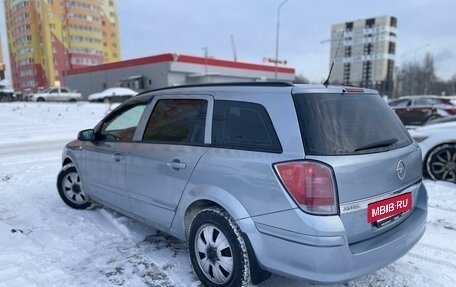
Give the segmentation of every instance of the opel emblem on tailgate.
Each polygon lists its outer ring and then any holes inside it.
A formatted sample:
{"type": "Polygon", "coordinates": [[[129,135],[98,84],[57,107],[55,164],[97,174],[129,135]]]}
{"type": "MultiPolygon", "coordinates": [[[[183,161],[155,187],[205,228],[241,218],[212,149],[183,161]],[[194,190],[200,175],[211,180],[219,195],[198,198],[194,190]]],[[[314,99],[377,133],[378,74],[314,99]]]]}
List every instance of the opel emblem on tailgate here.
{"type": "Polygon", "coordinates": [[[399,179],[403,180],[406,174],[406,170],[405,165],[402,161],[401,159],[397,164],[396,167],[396,172],[399,178],[399,179]]]}

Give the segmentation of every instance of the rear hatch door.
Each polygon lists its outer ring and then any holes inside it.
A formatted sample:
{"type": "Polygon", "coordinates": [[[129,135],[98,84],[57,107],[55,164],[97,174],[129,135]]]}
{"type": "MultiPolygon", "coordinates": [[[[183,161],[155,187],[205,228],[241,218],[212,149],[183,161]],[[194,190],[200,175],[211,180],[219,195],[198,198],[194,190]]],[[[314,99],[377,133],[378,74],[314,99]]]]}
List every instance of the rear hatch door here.
{"type": "Polygon", "coordinates": [[[307,159],[317,160],[329,164],[333,168],[337,187],[340,210],[340,216],[346,229],[349,243],[361,241],[378,235],[392,228],[401,222],[411,211],[405,212],[393,218],[378,207],[385,200],[399,196],[402,204],[408,203],[407,210],[413,210],[413,203],[417,198],[418,187],[414,184],[421,181],[421,155],[418,146],[414,143],[396,115],[378,94],[370,93],[344,93],[317,93],[297,94],[293,95],[301,131],[302,138],[307,159]],[[369,212],[374,212],[377,220],[373,221],[369,218],[369,212]],[[385,218],[378,217],[381,210],[385,218]]]}

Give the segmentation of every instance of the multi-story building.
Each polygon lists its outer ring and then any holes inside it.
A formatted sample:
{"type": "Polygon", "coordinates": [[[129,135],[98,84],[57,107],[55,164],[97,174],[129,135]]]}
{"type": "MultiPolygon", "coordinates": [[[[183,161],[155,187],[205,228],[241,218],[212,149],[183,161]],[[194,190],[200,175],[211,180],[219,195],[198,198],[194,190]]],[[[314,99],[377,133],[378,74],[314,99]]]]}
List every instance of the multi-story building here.
{"type": "Polygon", "coordinates": [[[330,83],[358,86],[377,89],[383,95],[392,95],[394,86],[394,73],[397,32],[397,18],[389,16],[384,16],[375,18],[365,19],[342,23],[333,25],[331,33],[331,45],[330,62],[334,62],[334,67],[330,79],[330,83]]]}
{"type": "Polygon", "coordinates": [[[119,61],[121,57],[120,53],[118,19],[117,13],[116,0],[103,0],[97,1],[81,0],[4,0],[9,48],[13,81],[15,90],[22,91],[32,91],[42,87],[64,85],[64,74],[72,69],[112,62],[119,61]]]}

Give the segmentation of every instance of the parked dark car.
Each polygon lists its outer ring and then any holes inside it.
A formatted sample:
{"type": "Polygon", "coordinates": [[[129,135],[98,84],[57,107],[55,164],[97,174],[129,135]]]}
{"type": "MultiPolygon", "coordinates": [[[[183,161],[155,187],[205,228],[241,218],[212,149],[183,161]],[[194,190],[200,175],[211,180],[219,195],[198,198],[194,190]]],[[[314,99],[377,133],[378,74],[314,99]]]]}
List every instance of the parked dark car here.
{"type": "Polygon", "coordinates": [[[450,98],[435,96],[407,96],[389,102],[389,104],[401,120],[404,125],[423,125],[429,121],[444,117],[451,115],[456,115],[456,106],[454,102],[452,102],[450,98]]]}

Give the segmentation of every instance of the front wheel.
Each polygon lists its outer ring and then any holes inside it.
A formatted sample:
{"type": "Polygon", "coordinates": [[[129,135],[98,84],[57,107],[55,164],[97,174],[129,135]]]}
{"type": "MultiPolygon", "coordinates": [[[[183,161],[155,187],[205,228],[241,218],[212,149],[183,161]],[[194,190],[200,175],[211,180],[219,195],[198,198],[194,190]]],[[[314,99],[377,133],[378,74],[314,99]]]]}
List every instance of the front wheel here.
{"type": "Polygon", "coordinates": [[[89,198],[85,193],[82,187],[81,183],[81,179],[78,172],[76,168],[73,164],[66,164],[62,169],[59,174],[57,178],[57,188],[60,196],[65,203],[69,206],[75,209],[86,209],[92,204],[89,198]]]}
{"type": "Polygon", "coordinates": [[[242,286],[248,286],[250,279],[250,272],[248,254],[246,246],[240,230],[234,220],[224,210],[215,208],[209,208],[201,211],[195,216],[191,224],[189,232],[189,249],[190,257],[194,270],[201,282],[205,286],[229,287],[242,286]]]}
{"type": "Polygon", "coordinates": [[[447,144],[436,147],[429,154],[426,161],[426,171],[430,177],[434,180],[438,180],[447,181],[451,182],[456,183],[456,144],[447,144]]]}

